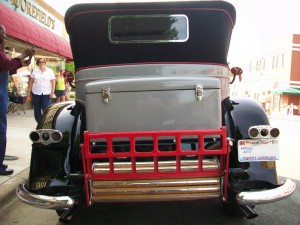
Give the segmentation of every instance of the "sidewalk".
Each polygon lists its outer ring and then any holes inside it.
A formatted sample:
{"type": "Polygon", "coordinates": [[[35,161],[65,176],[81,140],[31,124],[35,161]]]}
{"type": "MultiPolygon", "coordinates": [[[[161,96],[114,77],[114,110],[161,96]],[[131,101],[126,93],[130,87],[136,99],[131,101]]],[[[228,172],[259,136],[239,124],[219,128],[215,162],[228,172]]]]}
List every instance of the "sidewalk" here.
{"type": "Polygon", "coordinates": [[[1,205],[11,198],[15,194],[15,190],[17,186],[21,183],[25,183],[28,178],[29,174],[29,169],[31,153],[31,142],[29,138],[29,133],[36,128],[36,122],[35,122],[32,109],[24,111],[27,113],[25,115],[22,111],[19,116],[17,113],[9,112],[7,116],[8,123],[7,136],[7,146],[6,155],[16,157],[18,158],[14,160],[5,160],[4,163],[8,165],[8,167],[14,170],[13,174],[9,176],[0,176],[0,205],[1,205]]]}

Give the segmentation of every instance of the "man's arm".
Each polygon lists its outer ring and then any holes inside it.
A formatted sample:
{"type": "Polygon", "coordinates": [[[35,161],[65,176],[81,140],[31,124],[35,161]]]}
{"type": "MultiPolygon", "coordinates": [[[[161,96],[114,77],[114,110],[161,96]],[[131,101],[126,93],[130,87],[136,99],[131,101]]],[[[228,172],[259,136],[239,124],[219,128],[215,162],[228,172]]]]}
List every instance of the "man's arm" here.
{"type": "Polygon", "coordinates": [[[5,71],[11,71],[11,75],[12,74],[16,73],[16,70],[23,66],[22,64],[26,65],[28,62],[27,63],[24,59],[29,56],[30,57],[35,53],[35,49],[31,48],[32,49],[27,49],[19,56],[15,58],[11,59],[8,58],[2,48],[0,48],[0,72],[5,71]]]}
{"type": "Polygon", "coordinates": [[[16,70],[22,66],[20,58],[9,59],[4,52],[0,50],[0,72],[5,71],[9,71],[16,70]]]}

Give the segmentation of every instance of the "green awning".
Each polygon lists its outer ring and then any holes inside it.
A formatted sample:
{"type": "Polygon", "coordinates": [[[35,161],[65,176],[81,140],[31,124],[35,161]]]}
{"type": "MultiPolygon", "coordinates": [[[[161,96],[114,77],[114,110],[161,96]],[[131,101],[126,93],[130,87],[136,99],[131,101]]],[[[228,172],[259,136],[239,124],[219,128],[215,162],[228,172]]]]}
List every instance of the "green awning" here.
{"type": "Polygon", "coordinates": [[[290,87],[288,88],[282,89],[278,89],[273,91],[274,94],[278,94],[282,95],[280,94],[293,95],[300,95],[300,87],[298,88],[294,87],[290,87]]]}

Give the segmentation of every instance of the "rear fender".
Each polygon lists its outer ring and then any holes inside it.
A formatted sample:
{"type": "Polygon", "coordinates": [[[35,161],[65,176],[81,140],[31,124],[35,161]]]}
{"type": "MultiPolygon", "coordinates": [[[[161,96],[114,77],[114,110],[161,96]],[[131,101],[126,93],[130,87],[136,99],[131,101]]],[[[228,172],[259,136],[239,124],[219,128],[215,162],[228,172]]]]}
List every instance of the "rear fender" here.
{"type": "Polygon", "coordinates": [[[231,157],[235,163],[234,167],[242,168],[247,171],[247,176],[244,176],[243,179],[249,181],[254,181],[252,182],[248,182],[248,185],[260,186],[261,185],[263,186],[269,183],[276,185],[278,184],[275,161],[266,161],[258,162],[242,163],[238,162],[237,149],[237,141],[241,139],[249,139],[248,130],[251,126],[258,125],[270,125],[269,120],[264,110],[261,105],[257,102],[249,98],[232,98],[231,100],[233,104],[233,109],[231,112],[235,127],[235,138],[236,140],[231,157]]]}
{"type": "Polygon", "coordinates": [[[29,185],[30,189],[36,190],[39,189],[54,186],[62,186],[66,185],[67,179],[66,181],[68,167],[65,165],[66,159],[71,149],[72,143],[72,135],[76,118],[76,113],[75,115],[74,110],[75,102],[62,102],[64,103],[53,104],[48,107],[45,112],[42,116],[37,126],[37,129],[50,129],[59,130],[62,134],[62,140],[58,143],[53,143],[46,145],[39,143],[32,143],[32,151],[30,168],[29,185]]]}

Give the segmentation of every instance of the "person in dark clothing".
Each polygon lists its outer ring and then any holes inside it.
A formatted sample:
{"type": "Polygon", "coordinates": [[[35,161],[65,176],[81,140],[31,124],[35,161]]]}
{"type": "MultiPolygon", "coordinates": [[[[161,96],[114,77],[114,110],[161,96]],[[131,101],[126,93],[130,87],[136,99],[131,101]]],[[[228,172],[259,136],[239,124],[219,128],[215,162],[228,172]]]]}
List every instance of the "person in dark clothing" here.
{"type": "Polygon", "coordinates": [[[7,122],[8,100],[8,78],[9,74],[15,74],[17,69],[23,66],[29,66],[31,59],[35,52],[35,48],[29,48],[24,51],[21,55],[13,59],[9,59],[6,55],[4,51],[3,44],[4,40],[6,37],[6,30],[4,26],[0,23],[0,175],[9,175],[13,173],[12,169],[7,168],[7,165],[3,164],[5,156],[7,139],[6,134],[7,136],[7,122]],[[25,58],[29,57],[29,59],[25,58]]]}

